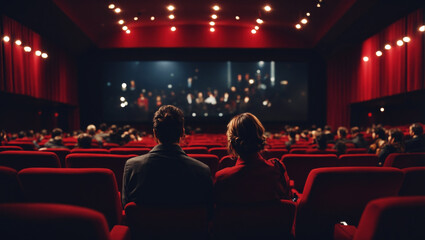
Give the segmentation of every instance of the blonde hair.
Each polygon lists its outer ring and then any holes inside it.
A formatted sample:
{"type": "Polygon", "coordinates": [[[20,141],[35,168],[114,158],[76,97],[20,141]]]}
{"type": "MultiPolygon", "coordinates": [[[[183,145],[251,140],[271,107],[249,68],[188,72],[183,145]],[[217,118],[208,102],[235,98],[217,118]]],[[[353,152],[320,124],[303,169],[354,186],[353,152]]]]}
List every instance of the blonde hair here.
{"type": "Polygon", "coordinates": [[[234,117],[227,126],[227,132],[226,132],[228,144],[228,149],[231,154],[237,156],[243,156],[248,155],[259,152],[264,149],[265,142],[265,138],[263,135],[265,130],[263,126],[256,116],[250,113],[244,113],[234,117]]]}

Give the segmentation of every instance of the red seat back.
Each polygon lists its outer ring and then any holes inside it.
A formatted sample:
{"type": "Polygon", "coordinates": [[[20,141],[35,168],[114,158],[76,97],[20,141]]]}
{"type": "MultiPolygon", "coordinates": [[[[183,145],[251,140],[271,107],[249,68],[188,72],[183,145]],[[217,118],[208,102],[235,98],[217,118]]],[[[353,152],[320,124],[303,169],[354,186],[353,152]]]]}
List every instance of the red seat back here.
{"type": "Polygon", "coordinates": [[[425,166],[425,153],[391,153],[385,160],[384,166],[387,167],[393,167],[402,169],[403,168],[414,167],[425,166]]]}
{"type": "Polygon", "coordinates": [[[289,152],[291,154],[305,154],[308,149],[309,148],[291,148],[289,152]]]}
{"type": "Polygon", "coordinates": [[[312,170],[308,178],[301,198],[298,204],[295,225],[295,235],[296,239],[332,239],[333,235],[334,225],[339,222],[344,221],[352,225],[357,225],[361,215],[368,202],[374,199],[397,195],[401,186],[403,179],[403,174],[401,170],[392,168],[372,167],[340,167],[336,168],[322,168],[312,170]]]}
{"type": "Polygon", "coordinates": [[[8,167],[4,167],[0,166],[0,203],[15,202],[20,201],[21,199],[21,193],[20,188],[17,177],[17,171],[14,169],[8,167]]]}
{"type": "Polygon", "coordinates": [[[276,158],[281,159],[283,155],[288,153],[288,150],[286,149],[265,149],[265,150],[261,152],[261,154],[263,157],[263,158],[267,160],[272,158],[276,158]]]}
{"type": "Polygon", "coordinates": [[[65,159],[68,154],[70,154],[71,151],[69,149],[63,148],[46,148],[44,149],[40,149],[40,151],[45,152],[52,152],[56,154],[60,160],[62,168],[63,167],[65,167],[65,159]]]}
{"type": "Polygon", "coordinates": [[[229,153],[227,147],[217,147],[213,148],[210,148],[208,151],[209,154],[213,154],[217,156],[220,159],[224,158],[223,157],[228,155],[229,153]]]}
{"type": "Polygon", "coordinates": [[[143,155],[147,153],[152,149],[149,148],[113,148],[109,150],[111,154],[128,155],[132,154],[133,155],[143,155]]]}
{"type": "Polygon", "coordinates": [[[231,167],[235,165],[237,159],[231,155],[227,155],[220,159],[218,167],[218,171],[228,167],[231,167]]]}
{"type": "Polygon", "coordinates": [[[304,153],[309,154],[337,154],[337,150],[333,149],[319,150],[321,149],[309,149],[304,153]]]}
{"type": "Polygon", "coordinates": [[[57,168],[61,167],[60,161],[56,154],[51,152],[27,151],[6,151],[0,153],[0,166],[4,166],[8,167],[13,168],[18,171],[25,168],[36,167],[48,167],[57,168]]]}
{"type": "Polygon", "coordinates": [[[185,147],[181,149],[187,154],[208,154],[208,150],[207,147],[185,147]]]}
{"type": "Polygon", "coordinates": [[[400,190],[399,195],[402,196],[425,196],[425,167],[412,167],[410,168],[405,168],[401,170],[404,172],[404,177],[403,184],[400,190]]]}
{"type": "Polygon", "coordinates": [[[339,162],[340,166],[378,166],[379,160],[378,156],[375,154],[344,154],[339,156],[339,162]]]}
{"type": "Polygon", "coordinates": [[[211,175],[214,177],[216,172],[218,171],[218,164],[219,160],[217,156],[210,154],[188,154],[188,156],[200,161],[205,164],[209,167],[211,171],[211,175]]]}
{"type": "Polygon", "coordinates": [[[32,142],[32,141],[27,142],[15,141],[11,141],[6,144],[6,145],[11,146],[18,146],[22,148],[23,150],[30,151],[36,150],[35,147],[35,146],[32,142]]]}
{"type": "Polygon", "coordinates": [[[104,214],[111,229],[115,225],[120,224],[122,216],[122,207],[116,182],[115,177],[112,171],[108,169],[75,169],[63,168],[59,169],[47,168],[30,168],[22,170],[18,174],[18,178],[21,183],[24,197],[31,202],[56,203],[75,205],[96,210],[104,214]]]}
{"type": "Polygon", "coordinates": [[[0,146],[0,152],[7,151],[16,151],[23,150],[23,148],[19,146],[0,146]]]}
{"type": "Polygon", "coordinates": [[[95,148],[84,149],[82,148],[76,148],[71,150],[71,153],[85,153],[102,154],[109,154],[109,150],[105,149],[95,148]]]}
{"type": "Polygon", "coordinates": [[[346,150],[346,154],[362,154],[367,153],[368,149],[364,148],[347,148],[346,150]]]}

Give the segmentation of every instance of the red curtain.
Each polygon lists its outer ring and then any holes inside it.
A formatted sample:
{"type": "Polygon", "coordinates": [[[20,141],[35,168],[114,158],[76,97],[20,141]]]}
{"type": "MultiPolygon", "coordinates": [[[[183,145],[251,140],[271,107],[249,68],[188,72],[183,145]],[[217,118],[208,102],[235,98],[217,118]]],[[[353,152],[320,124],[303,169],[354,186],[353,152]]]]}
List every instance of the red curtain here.
{"type": "Polygon", "coordinates": [[[6,36],[11,37],[9,42],[1,41],[0,52],[1,65],[0,70],[0,91],[31,96],[37,98],[68,104],[76,106],[78,104],[77,95],[77,79],[76,68],[73,62],[61,49],[41,38],[37,33],[15,21],[3,15],[1,37],[6,36]],[[34,53],[37,49],[48,53],[48,58],[44,59],[34,53]],[[24,52],[24,46],[31,46],[31,52],[24,52]],[[22,41],[22,45],[18,46],[15,42],[18,39],[22,41]]]}
{"type": "Polygon", "coordinates": [[[335,128],[339,126],[350,126],[350,104],[398,94],[425,88],[424,69],[424,33],[418,31],[418,27],[424,24],[423,14],[423,10],[421,9],[399,20],[365,41],[359,46],[334,55],[328,62],[327,72],[328,76],[327,83],[327,123],[335,128]],[[406,36],[410,36],[410,42],[406,43],[404,41],[402,46],[397,46],[397,41],[402,40],[406,36]],[[391,44],[391,50],[383,49],[386,44],[391,44]],[[375,53],[382,50],[383,55],[379,57],[375,53]],[[364,57],[368,57],[368,61],[363,61],[364,57]]]}

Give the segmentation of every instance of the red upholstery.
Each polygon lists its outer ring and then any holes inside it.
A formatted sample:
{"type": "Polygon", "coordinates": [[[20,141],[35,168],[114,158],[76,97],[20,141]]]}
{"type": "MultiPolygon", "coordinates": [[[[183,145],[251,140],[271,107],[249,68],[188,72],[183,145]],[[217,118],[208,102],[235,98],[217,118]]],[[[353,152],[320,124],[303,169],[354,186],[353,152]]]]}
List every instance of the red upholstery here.
{"type": "Polygon", "coordinates": [[[401,170],[392,168],[370,167],[339,167],[337,168],[324,168],[312,170],[308,178],[304,188],[303,195],[298,204],[295,223],[295,235],[296,239],[331,239],[333,235],[334,225],[340,221],[344,221],[351,225],[357,225],[363,211],[368,202],[374,199],[397,195],[401,186],[403,179],[403,174],[401,170]]]}
{"type": "Polygon", "coordinates": [[[289,178],[294,181],[294,188],[300,193],[303,191],[304,185],[307,178],[311,170],[316,168],[327,167],[333,167],[338,166],[338,160],[335,155],[331,154],[332,155],[320,155],[316,154],[310,155],[305,154],[301,155],[293,154],[287,154],[282,157],[281,161],[286,167],[289,178]]]}
{"type": "Polygon", "coordinates": [[[32,142],[32,141],[27,142],[15,141],[11,141],[6,144],[6,145],[11,146],[18,146],[22,148],[24,150],[31,151],[36,150],[35,147],[35,146],[32,142]]]}
{"type": "Polygon", "coordinates": [[[70,154],[71,151],[69,149],[61,148],[47,148],[43,149],[40,149],[40,151],[47,152],[52,152],[56,154],[60,160],[62,168],[63,167],[65,167],[65,159],[68,154],[70,154]]]}
{"type": "Polygon", "coordinates": [[[71,153],[87,153],[104,154],[109,154],[109,150],[105,149],[96,148],[84,149],[80,148],[76,148],[71,150],[71,153]]]}
{"type": "Polygon", "coordinates": [[[425,166],[425,153],[391,153],[386,159],[384,165],[386,167],[393,167],[402,169],[403,168],[414,167],[421,166],[425,166]]]}
{"type": "Polygon", "coordinates": [[[425,196],[425,167],[413,167],[409,168],[402,169],[403,173],[404,171],[404,177],[403,184],[400,190],[399,195],[402,196],[425,196]]]}
{"type": "Polygon", "coordinates": [[[346,154],[360,154],[367,153],[368,149],[364,148],[347,148],[346,150],[346,154]]]}
{"type": "Polygon", "coordinates": [[[96,210],[103,213],[109,225],[110,229],[114,226],[121,223],[122,215],[122,207],[117,186],[113,172],[108,169],[75,169],[63,168],[59,169],[49,168],[31,168],[23,170],[18,173],[18,178],[21,183],[24,197],[31,202],[57,203],[75,205],[85,207],[96,210]]]}
{"type": "Polygon", "coordinates": [[[187,154],[208,154],[208,150],[207,147],[185,147],[181,149],[187,154]]]}
{"type": "Polygon", "coordinates": [[[110,151],[111,154],[129,155],[131,154],[136,155],[143,155],[147,153],[152,149],[149,148],[114,148],[110,149],[110,151]]]}
{"type": "Polygon", "coordinates": [[[198,160],[209,166],[209,167],[211,171],[211,175],[214,177],[216,172],[218,171],[218,166],[219,160],[217,156],[216,155],[208,154],[188,154],[188,156],[198,160]]]}
{"type": "Polygon", "coordinates": [[[339,156],[339,162],[340,166],[378,166],[379,159],[377,155],[375,154],[344,154],[339,156]]]}
{"type": "Polygon", "coordinates": [[[337,154],[337,150],[333,149],[320,150],[318,149],[309,149],[304,153],[309,154],[337,154]]]}
{"type": "Polygon", "coordinates": [[[289,152],[291,154],[305,154],[308,149],[309,148],[291,148],[289,152]]]}
{"type": "Polygon", "coordinates": [[[59,159],[55,153],[50,152],[28,151],[6,151],[0,153],[0,166],[5,166],[13,168],[18,171],[25,168],[36,167],[48,167],[57,168],[61,167],[59,159]]]}
{"type": "Polygon", "coordinates": [[[23,150],[23,148],[19,146],[0,146],[0,152],[7,151],[16,151],[23,150]]]}
{"type": "Polygon", "coordinates": [[[223,169],[227,167],[231,167],[235,165],[236,163],[236,158],[231,155],[227,155],[220,159],[218,167],[218,171],[223,169]]]}
{"type": "Polygon", "coordinates": [[[106,142],[105,144],[104,142],[102,147],[109,150],[109,149],[113,148],[117,148],[121,146],[120,145],[115,143],[108,143],[106,142]]]}
{"type": "Polygon", "coordinates": [[[190,147],[206,147],[207,149],[219,147],[223,147],[225,145],[218,143],[202,142],[192,142],[187,146],[190,147]]]}
{"type": "Polygon", "coordinates": [[[213,235],[218,239],[291,239],[291,230],[296,206],[292,201],[284,200],[280,202],[251,204],[247,205],[227,206],[217,206],[216,213],[214,214],[213,229],[213,235]]]}
{"type": "Polygon", "coordinates": [[[125,207],[126,220],[132,234],[132,239],[208,239],[208,221],[206,208],[198,207],[157,207],[153,206],[149,207],[143,207],[133,203],[128,203],[125,207]]]}
{"type": "Polygon", "coordinates": [[[267,149],[263,151],[262,150],[261,155],[262,155],[264,159],[268,160],[272,158],[276,158],[281,159],[284,154],[288,154],[288,150],[286,149],[267,149]]]}
{"type": "Polygon", "coordinates": [[[224,158],[223,157],[228,155],[229,153],[227,147],[217,147],[213,148],[210,148],[208,151],[209,154],[213,154],[217,156],[220,159],[224,158]]]}
{"type": "Polygon", "coordinates": [[[17,171],[14,169],[8,167],[4,167],[0,166],[0,203],[15,202],[20,201],[21,199],[21,194],[20,188],[17,177],[17,171]]]}
{"type": "Polygon", "coordinates": [[[15,203],[13,204],[0,204],[0,230],[2,239],[29,240],[27,239],[51,240],[55,239],[68,240],[82,239],[91,240],[130,240],[129,229],[124,226],[116,226],[110,233],[104,216],[99,212],[89,209],[81,207],[60,204],[26,203],[15,203]]]}
{"type": "Polygon", "coordinates": [[[122,187],[122,183],[124,168],[125,164],[128,159],[137,156],[135,155],[125,155],[105,154],[75,153],[67,156],[66,161],[66,167],[71,168],[105,168],[109,169],[113,171],[115,176],[119,191],[121,191],[122,187]]]}

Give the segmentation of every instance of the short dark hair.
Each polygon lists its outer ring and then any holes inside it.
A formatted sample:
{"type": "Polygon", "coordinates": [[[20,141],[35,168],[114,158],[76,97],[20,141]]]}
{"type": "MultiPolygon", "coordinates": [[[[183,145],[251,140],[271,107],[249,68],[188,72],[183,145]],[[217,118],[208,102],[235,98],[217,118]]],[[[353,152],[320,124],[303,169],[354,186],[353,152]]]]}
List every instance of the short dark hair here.
{"type": "Polygon", "coordinates": [[[325,150],[327,147],[327,138],[326,134],[322,133],[320,133],[316,138],[316,140],[318,145],[318,149],[325,150]]]}
{"type": "Polygon", "coordinates": [[[78,143],[77,143],[79,148],[91,148],[92,138],[89,134],[85,133],[80,133],[82,134],[79,134],[77,139],[78,143]]]}
{"type": "Polygon", "coordinates": [[[61,136],[63,132],[62,129],[58,128],[56,128],[52,130],[52,132],[51,137],[54,138],[58,136],[61,136]]]}
{"type": "Polygon", "coordinates": [[[419,123],[415,123],[411,125],[410,128],[411,128],[413,133],[415,134],[413,135],[422,135],[423,133],[423,128],[421,124],[419,123]]]}
{"type": "Polygon", "coordinates": [[[288,131],[288,135],[293,139],[297,138],[296,137],[297,132],[293,129],[291,129],[288,131]]]}
{"type": "Polygon", "coordinates": [[[379,127],[375,127],[373,130],[373,134],[374,133],[381,139],[385,140],[387,138],[386,135],[385,130],[381,127],[377,126],[379,127]]]}
{"type": "Polygon", "coordinates": [[[339,127],[337,131],[338,131],[339,135],[343,138],[346,138],[347,134],[347,128],[343,127],[339,127]]]}
{"type": "Polygon", "coordinates": [[[156,138],[162,143],[169,144],[174,143],[178,143],[183,133],[184,123],[184,116],[182,110],[172,105],[163,105],[155,112],[153,120],[153,130],[154,128],[156,138]]]}
{"type": "Polygon", "coordinates": [[[393,140],[394,138],[394,142],[402,143],[403,142],[404,134],[399,130],[401,129],[395,128],[394,128],[389,131],[389,135],[390,135],[393,140]]]}

